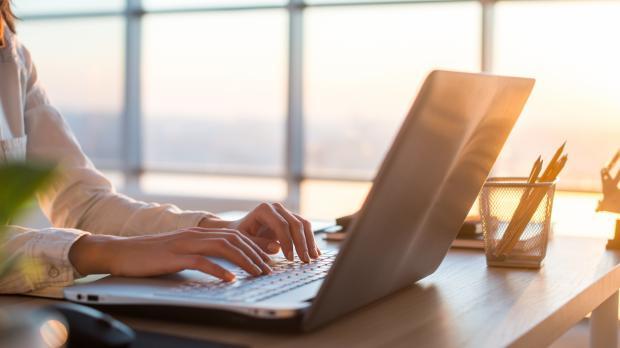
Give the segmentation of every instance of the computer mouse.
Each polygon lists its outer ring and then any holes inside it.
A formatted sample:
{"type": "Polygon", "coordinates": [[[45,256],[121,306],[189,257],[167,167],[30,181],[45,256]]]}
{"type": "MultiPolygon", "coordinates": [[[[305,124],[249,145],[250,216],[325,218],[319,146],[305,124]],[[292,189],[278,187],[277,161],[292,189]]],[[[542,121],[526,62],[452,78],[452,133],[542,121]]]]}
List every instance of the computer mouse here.
{"type": "Polygon", "coordinates": [[[70,303],[58,303],[49,307],[49,309],[60,313],[66,320],[69,327],[69,335],[67,343],[67,348],[80,348],[84,347],[93,348],[116,348],[129,347],[136,337],[135,333],[130,327],[106,314],[92,308],[86,306],[70,303]]]}

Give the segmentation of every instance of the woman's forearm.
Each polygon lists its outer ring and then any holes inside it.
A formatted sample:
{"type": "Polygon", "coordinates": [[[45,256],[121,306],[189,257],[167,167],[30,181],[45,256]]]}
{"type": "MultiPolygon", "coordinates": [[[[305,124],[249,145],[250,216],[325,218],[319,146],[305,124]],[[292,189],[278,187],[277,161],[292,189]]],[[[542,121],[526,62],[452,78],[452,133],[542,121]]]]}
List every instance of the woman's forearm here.
{"type": "Polygon", "coordinates": [[[106,274],[111,273],[110,265],[114,256],[114,243],[119,237],[104,235],[84,235],[74,243],[69,252],[69,260],[78,273],[83,275],[96,274],[106,274]]]}

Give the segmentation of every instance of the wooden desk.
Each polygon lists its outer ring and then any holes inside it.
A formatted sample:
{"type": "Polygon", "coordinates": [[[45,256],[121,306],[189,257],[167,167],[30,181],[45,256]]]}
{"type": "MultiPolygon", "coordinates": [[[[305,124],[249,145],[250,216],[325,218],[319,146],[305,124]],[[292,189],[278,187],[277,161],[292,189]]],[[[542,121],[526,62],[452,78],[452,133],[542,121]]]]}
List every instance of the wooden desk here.
{"type": "MultiPolygon", "coordinates": [[[[258,347],[375,347],[379,346],[402,347],[492,347],[509,346],[538,347],[548,345],[591,312],[592,347],[617,347],[618,293],[620,286],[620,253],[605,250],[605,240],[559,237],[551,243],[544,267],[539,271],[493,268],[487,268],[483,252],[452,249],[436,273],[409,288],[352,313],[315,332],[302,335],[264,333],[222,328],[160,322],[131,318],[121,318],[134,327],[199,338],[208,338],[227,342],[242,343],[258,347]]],[[[15,303],[39,305],[48,301],[16,297],[2,297],[0,305],[15,303]]]]}

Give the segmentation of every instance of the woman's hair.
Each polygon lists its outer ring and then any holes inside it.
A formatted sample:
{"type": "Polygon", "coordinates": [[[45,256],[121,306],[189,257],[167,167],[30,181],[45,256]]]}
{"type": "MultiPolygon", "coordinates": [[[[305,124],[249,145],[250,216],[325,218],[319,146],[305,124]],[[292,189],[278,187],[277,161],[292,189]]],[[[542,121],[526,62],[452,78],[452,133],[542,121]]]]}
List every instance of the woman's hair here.
{"type": "Polygon", "coordinates": [[[9,0],[0,0],[0,14],[2,17],[4,21],[12,32],[15,33],[15,21],[16,17],[12,11],[11,6],[11,1],[9,0]]]}

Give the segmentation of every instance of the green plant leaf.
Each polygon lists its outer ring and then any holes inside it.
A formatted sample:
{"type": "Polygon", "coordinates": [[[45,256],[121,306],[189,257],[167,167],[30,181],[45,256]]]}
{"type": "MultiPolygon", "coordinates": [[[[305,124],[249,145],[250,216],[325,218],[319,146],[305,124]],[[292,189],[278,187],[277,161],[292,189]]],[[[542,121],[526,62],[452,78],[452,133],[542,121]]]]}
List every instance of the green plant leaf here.
{"type": "Polygon", "coordinates": [[[5,225],[15,218],[33,197],[38,190],[43,189],[45,185],[49,183],[54,173],[54,167],[29,163],[17,163],[0,164],[0,225],[5,225]]]}
{"type": "MultiPolygon", "coordinates": [[[[0,243],[4,240],[5,226],[22,212],[37,192],[42,189],[52,180],[55,168],[52,166],[38,165],[30,163],[15,162],[15,163],[0,164],[0,243]]],[[[10,256],[5,254],[4,250],[0,250],[0,277],[22,264],[27,265],[22,267],[22,272],[32,272],[36,271],[36,267],[30,265],[31,261],[18,256],[8,257],[10,256]]]]}

